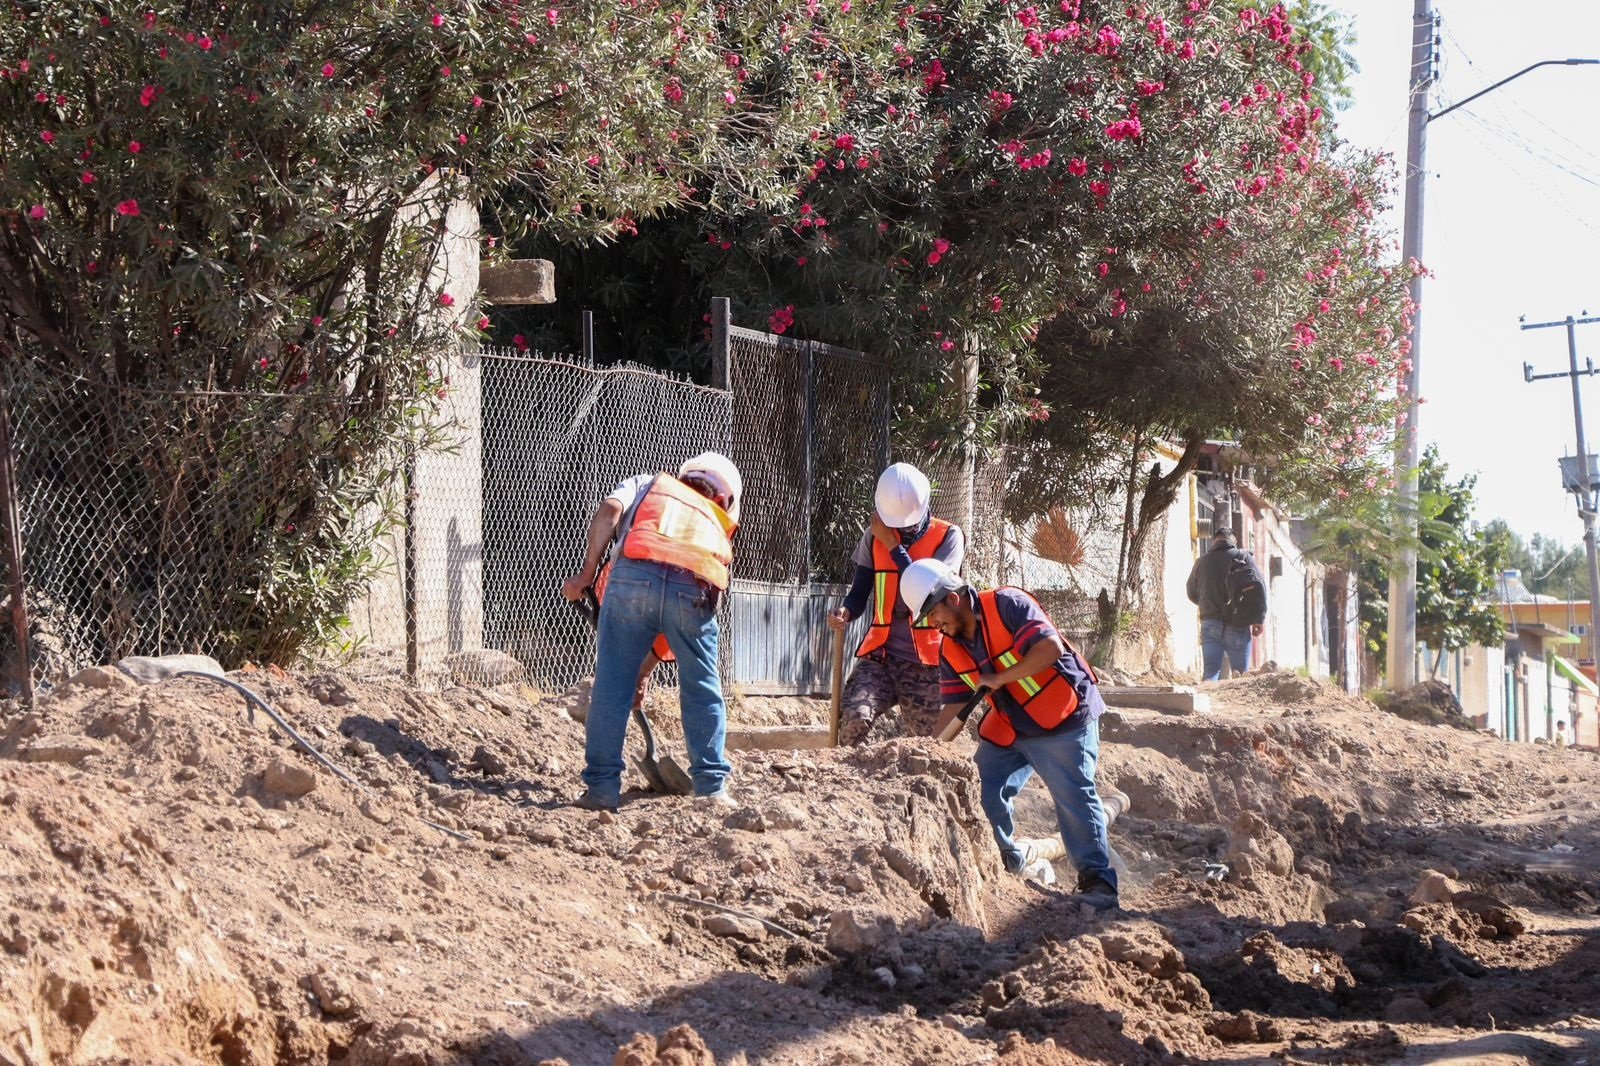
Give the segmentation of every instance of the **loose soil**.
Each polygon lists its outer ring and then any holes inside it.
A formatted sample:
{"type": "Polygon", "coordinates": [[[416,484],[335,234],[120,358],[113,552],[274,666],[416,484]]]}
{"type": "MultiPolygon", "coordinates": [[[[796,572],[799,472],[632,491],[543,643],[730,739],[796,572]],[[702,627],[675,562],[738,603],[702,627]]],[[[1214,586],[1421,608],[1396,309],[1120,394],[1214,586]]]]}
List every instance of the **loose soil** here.
{"type": "MultiPolygon", "coordinates": [[[[0,1064],[311,1064],[880,1064],[1248,1062],[1600,1062],[1600,756],[1408,721],[1289,673],[1258,675],[1206,686],[1214,710],[1189,717],[1122,708],[1104,718],[1101,781],[1132,800],[1111,831],[1124,871],[1123,909],[1101,914],[1002,870],[978,805],[969,740],[892,739],[853,750],[735,753],[737,810],[629,790],[616,816],[571,808],[582,760],[582,693],[543,695],[511,687],[419,693],[399,685],[258,670],[236,675],[360,785],[336,778],[230,689],[193,677],[140,687],[106,671],[0,720],[0,1064]]],[[[824,704],[764,699],[735,704],[735,722],[768,725],[819,722],[824,704]]],[[[1019,803],[1025,832],[1050,832],[1049,799],[1032,785],[1019,803]]],[[[678,736],[670,703],[650,701],[663,736],[678,736]]]]}

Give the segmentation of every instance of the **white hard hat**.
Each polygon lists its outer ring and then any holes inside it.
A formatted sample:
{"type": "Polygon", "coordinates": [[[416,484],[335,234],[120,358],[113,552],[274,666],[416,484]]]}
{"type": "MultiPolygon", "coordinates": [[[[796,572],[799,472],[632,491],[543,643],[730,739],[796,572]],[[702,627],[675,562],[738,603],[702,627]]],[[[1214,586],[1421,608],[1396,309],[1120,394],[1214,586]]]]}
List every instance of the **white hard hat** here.
{"type": "Polygon", "coordinates": [[[965,583],[948,565],[937,559],[929,558],[914,561],[901,573],[899,583],[900,594],[915,622],[919,622],[950,593],[961,589],[965,583]]]}
{"type": "Polygon", "coordinates": [[[742,478],[735,464],[723,454],[708,451],[685,461],[679,469],[678,476],[682,478],[692,473],[701,475],[714,484],[719,493],[730,500],[730,511],[736,507],[742,494],[742,478]]]}
{"type": "Polygon", "coordinates": [[[918,526],[928,514],[930,495],[930,485],[928,479],[920,470],[908,463],[900,462],[889,466],[878,478],[875,495],[875,508],[882,519],[890,528],[900,529],[918,526]]]}

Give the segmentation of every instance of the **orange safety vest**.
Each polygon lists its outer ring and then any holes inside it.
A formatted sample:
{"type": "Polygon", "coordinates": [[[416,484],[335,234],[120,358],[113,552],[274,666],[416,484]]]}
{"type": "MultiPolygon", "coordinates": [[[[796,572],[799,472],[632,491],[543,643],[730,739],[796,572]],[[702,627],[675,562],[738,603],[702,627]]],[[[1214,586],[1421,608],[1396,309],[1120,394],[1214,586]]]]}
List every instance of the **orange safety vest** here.
{"type": "MultiPolygon", "coordinates": [[[[1047,730],[1060,726],[1080,707],[1080,698],[1072,681],[1057,663],[1052,663],[1045,671],[1005,685],[1005,689],[1035,724],[1047,730]]],[[[1021,658],[1014,649],[1014,637],[1001,620],[994,590],[977,592],[983,641],[994,673],[1017,665],[1021,658]]],[[[1009,746],[1016,740],[1017,732],[1007,712],[991,694],[987,699],[991,708],[980,726],[978,735],[1000,746],[1009,746]]],[[[976,691],[981,670],[962,644],[954,640],[945,640],[942,649],[943,657],[968,687],[976,691]]],[[[1098,682],[1094,672],[1080,652],[1062,637],[1068,654],[1074,657],[1091,682],[1098,682]]]]}
{"type": "MultiPolygon", "coordinates": [[[[869,628],[857,652],[857,657],[865,657],[887,644],[895,609],[899,602],[899,571],[888,549],[875,536],[872,540],[875,577],[873,611],[869,628]]],[[[942,633],[929,623],[912,625],[912,636],[920,662],[926,666],[938,666],[942,633]]],[[[930,519],[927,530],[907,550],[913,560],[931,558],[947,537],[952,524],[936,519],[930,519]]]]}
{"type": "Polygon", "coordinates": [[[719,506],[669,474],[661,473],[653,479],[636,507],[632,526],[621,547],[623,558],[661,563],[688,571],[720,590],[727,590],[732,553],[731,537],[738,524],[719,506]]]}

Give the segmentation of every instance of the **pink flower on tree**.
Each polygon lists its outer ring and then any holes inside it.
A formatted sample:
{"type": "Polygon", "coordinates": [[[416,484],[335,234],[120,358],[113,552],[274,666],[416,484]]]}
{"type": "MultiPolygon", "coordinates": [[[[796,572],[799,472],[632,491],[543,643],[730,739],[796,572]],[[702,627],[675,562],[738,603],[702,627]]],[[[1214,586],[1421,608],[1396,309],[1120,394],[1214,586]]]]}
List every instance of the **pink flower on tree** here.
{"type": "Polygon", "coordinates": [[[787,332],[792,326],[794,322],[794,305],[790,304],[771,313],[768,320],[769,328],[774,334],[781,335],[787,332]]]}
{"type": "Polygon", "coordinates": [[[991,312],[998,313],[1003,309],[1004,305],[1003,299],[999,295],[990,296],[989,303],[989,308],[991,312]]]}
{"type": "Polygon", "coordinates": [[[138,140],[129,141],[128,150],[131,154],[138,155],[142,150],[142,145],[138,140]]]}
{"type": "Polygon", "coordinates": [[[1078,177],[1086,176],[1089,170],[1086,160],[1079,158],[1073,158],[1067,165],[1068,172],[1073,176],[1078,177]]]}
{"type": "Polygon", "coordinates": [[[93,184],[97,178],[92,172],[86,171],[81,174],[81,182],[86,185],[93,184]]]}
{"type": "Polygon", "coordinates": [[[523,334],[518,334],[513,337],[513,344],[516,349],[520,351],[527,351],[531,345],[523,334]]]}
{"type": "Polygon", "coordinates": [[[115,209],[118,214],[127,217],[136,217],[141,214],[137,199],[129,199],[120,202],[116,205],[115,209]]]}
{"type": "Polygon", "coordinates": [[[45,130],[40,132],[40,139],[47,144],[53,143],[55,139],[55,134],[51,131],[45,130]]]}
{"type": "Polygon", "coordinates": [[[332,78],[337,71],[333,63],[329,62],[323,65],[321,69],[321,73],[324,78],[332,78]]]}
{"type": "Polygon", "coordinates": [[[1105,132],[1114,141],[1136,139],[1142,135],[1142,126],[1140,121],[1136,116],[1128,119],[1120,120],[1107,126],[1105,132]]]}
{"type": "Polygon", "coordinates": [[[444,23],[444,17],[440,12],[435,12],[431,18],[431,25],[436,28],[442,27],[444,23]]]}
{"type": "Polygon", "coordinates": [[[42,220],[46,218],[48,213],[46,207],[42,204],[33,204],[29,210],[29,217],[34,220],[42,220]]]}
{"type": "Polygon", "coordinates": [[[686,94],[679,78],[673,77],[663,86],[663,94],[670,103],[680,103],[686,94]]]}
{"type": "Polygon", "coordinates": [[[455,302],[454,297],[448,293],[442,292],[438,295],[438,303],[442,306],[447,308],[453,306],[455,302]]]}

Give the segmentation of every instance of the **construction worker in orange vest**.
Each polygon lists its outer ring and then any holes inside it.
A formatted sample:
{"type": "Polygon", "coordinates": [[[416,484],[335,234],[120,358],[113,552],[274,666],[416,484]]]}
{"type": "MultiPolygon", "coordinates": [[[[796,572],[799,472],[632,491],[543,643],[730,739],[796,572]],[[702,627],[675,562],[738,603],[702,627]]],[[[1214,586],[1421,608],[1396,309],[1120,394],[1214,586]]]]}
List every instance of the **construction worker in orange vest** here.
{"type": "Polygon", "coordinates": [[[989,707],[981,722],[977,755],[981,801],[1008,871],[1034,877],[1028,866],[1038,861],[1015,836],[1013,800],[1036,772],[1053,799],[1065,852],[1078,873],[1078,898],[1099,910],[1118,904],[1117,874],[1111,860],[1106,814],[1095,785],[1099,740],[1098,721],[1105,708],[1094,672],[1084,657],[1060,635],[1048,615],[1027,592],[1013,587],[977,592],[941,561],[929,559],[912,563],[901,577],[900,592],[913,617],[933,624],[943,633],[941,683],[944,705],[935,732],[942,735],[972,694],[987,689],[989,707]]]}
{"type": "Polygon", "coordinates": [[[929,735],[939,711],[939,632],[930,626],[914,624],[898,593],[901,573],[915,560],[935,557],[959,572],[964,559],[964,536],[959,526],[930,517],[930,486],[926,475],[909,463],[893,463],[879,477],[870,525],[852,557],[856,567],[853,584],[842,605],[829,613],[828,624],[841,632],[871,604],[870,626],[857,651],[857,660],[841,698],[840,743],[857,746],[864,741],[874,721],[898,704],[906,734],[929,735]]]}
{"type": "Polygon", "coordinates": [[[586,765],[582,776],[586,789],[576,805],[591,810],[616,810],[620,803],[625,733],[641,670],[658,636],[664,637],[678,663],[682,719],[695,795],[717,805],[734,805],[725,783],[732,769],[725,755],[726,709],[718,671],[717,597],[727,588],[742,487],[740,472],[727,457],[709,451],[684,463],[676,474],[639,475],[622,483],[599,505],[589,528],[583,567],[563,584],[562,593],[570,601],[579,602],[593,585],[608,545],[617,545],[598,621],[598,661],[586,724],[586,765]]]}

